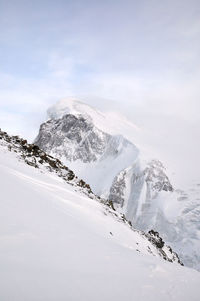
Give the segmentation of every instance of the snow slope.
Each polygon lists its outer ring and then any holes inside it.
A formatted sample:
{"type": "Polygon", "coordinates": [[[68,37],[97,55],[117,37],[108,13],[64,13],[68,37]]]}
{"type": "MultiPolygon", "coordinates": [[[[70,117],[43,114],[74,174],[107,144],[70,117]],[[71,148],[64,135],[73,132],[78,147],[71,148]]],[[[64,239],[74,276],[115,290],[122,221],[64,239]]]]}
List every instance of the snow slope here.
{"type": "Polygon", "coordinates": [[[148,300],[152,301],[159,300],[199,300],[200,286],[200,273],[173,263],[165,262],[158,253],[156,248],[143,236],[138,232],[133,230],[114,216],[101,204],[78,191],[77,187],[68,184],[55,174],[26,165],[23,161],[18,159],[18,154],[13,151],[9,152],[4,144],[0,143],[0,183],[1,187],[0,206],[0,300],[4,301],[13,300],[17,301],[38,300],[52,301],[71,300],[148,300]]]}

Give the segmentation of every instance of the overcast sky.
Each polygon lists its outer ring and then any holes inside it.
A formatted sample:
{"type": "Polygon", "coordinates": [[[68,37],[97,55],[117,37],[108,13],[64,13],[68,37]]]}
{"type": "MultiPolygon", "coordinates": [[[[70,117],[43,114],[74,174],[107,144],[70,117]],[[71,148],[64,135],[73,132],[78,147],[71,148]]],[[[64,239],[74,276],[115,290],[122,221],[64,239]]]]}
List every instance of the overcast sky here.
{"type": "Polygon", "coordinates": [[[196,171],[200,163],[199,155],[200,151],[200,90],[200,2],[195,0],[165,0],[142,0],[138,1],[116,0],[71,0],[37,0],[33,1],[25,0],[0,0],[0,127],[14,134],[17,133],[30,139],[34,138],[37,133],[39,123],[45,119],[46,108],[61,98],[75,95],[100,108],[110,110],[122,112],[135,123],[150,132],[146,142],[153,146],[163,160],[178,173],[190,178],[200,178],[200,172],[196,171]]]}

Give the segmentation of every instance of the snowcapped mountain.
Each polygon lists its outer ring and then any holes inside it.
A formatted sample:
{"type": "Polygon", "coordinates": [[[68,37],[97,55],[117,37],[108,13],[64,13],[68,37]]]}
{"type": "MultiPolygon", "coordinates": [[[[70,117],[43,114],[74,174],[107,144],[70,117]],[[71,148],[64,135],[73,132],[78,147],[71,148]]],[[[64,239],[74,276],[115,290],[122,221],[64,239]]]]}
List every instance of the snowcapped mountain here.
{"type": "Polygon", "coordinates": [[[133,137],[138,141],[138,128],[125,119],[113,114],[104,114],[91,107],[80,102],[74,99],[64,99],[59,102],[48,110],[48,120],[40,126],[40,130],[35,142],[42,150],[53,156],[58,158],[68,166],[81,178],[90,185],[95,194],[110,200],[114,205],[115,209],[126,216],[136,228],[145,231],[152,229],[158,231],[173,248],[179,252],[183,261],[187,265],[200,269],[200,257],[199,253],[200,243],[200,235],[199,228],[200,220],[199,216],[200,208],[200,201],[196,198],[191,199],[191,196],[174,188],[170,182],[163,164],[158,160],[147,160],[144,155],[139,146],[134,144],[133,137]],[[127,138],[131,137],[131,141],[127,138]]]}
{"type": "Polygon", "coordinates": [[[91,184],[93,191],[97,194],[106,198],[108,197],[110,188],[113,181],[113,177],[119,173],[123,169],[137,159],[138,151],[135,146],[121,136],[112,136],[95,127],[90,118],[86,118],[81,115],[79,116],[68,114],[58,119],[51,119],[41,125],[40,131],[35,143],[45,151],[55,157],[60,158],[62,162],[66,163],[71,169],[75,170],[78,176],[91,184]]]}
{"type": "Polygon", "coordinates": [[[93,194],[88,185],[76,177],[74,173],[65,166],[58,160],[48,155],[33,144],[28,144],[27,141],[16,136],[11,137],[4,132],[0,131],[1,202],[0,237],[1,241],[0,272],[0,300],[35,300],[103,300],[130,300],[135,299],[143,301],[147,299],[151,301],[173,299],[178,301],[189,300],[198,300],[200,276],[198,272],[181,266],[177,255],[163,241],[156,232],[151,231],[147,234],[133,229],[122,215],[114,211],[101,200],[93,194]]]}

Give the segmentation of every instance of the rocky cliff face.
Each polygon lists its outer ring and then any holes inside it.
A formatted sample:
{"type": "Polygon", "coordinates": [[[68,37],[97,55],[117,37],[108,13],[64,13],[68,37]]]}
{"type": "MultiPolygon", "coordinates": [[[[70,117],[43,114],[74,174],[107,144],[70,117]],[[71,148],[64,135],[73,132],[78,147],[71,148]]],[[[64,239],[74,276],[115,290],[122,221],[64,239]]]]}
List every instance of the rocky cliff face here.
{"type": "Polygon", "coordinates": [[[163,165],[160,161],[156,160],[152,160],[152,161],[148,163],[146,168],[142,170],[138,164],[121,171],[114,179],[110,190],[109,199],[120,206],[122,209],[125,205],[125,201],[131,198],[131,191],[138,192],[139,195],[144,185],[146,186],[146,199],[156,198],[161,191],[168,191],[173,192],[173,188],[169,180],[169,179],[165,173],[165,169],[163,165]],[[127,182],[129,178],[129,184],[127,182]],[[131,190],[127,189],[131,187],[131,190]]]}
{"type": "Polygon", "coordinates": [[[69,108],[66,101],[50,109],[50,119],[41,125],[40,130],[35,142],[38,146],[49,154],[58,158],[66,164],[81,178],[90,185],[95,194],[110,200],[116,210],[125,216],[136,227],[144,231],[148,231],[153,229],[159,232],[164,239],[180,252],[183,260],[188,266],[194,266],[200,269],[200,258],[198,250],[200,246],[199,227],[200,220],[197,214],[200,204],[199,200],[191,201],[189,194],[184,197],[184,193],[175,189],[170,182],[163,164],[157,160],[153,160],[149,162],[144,162],[138,148],[132,143],[120,135],[112,135],[102,130],[96,126],[95,120],[99,118],[100,113],[79,103],[70,103],[69,108]],[[187,220],[187,227],[184,225],[187,220]],[[189,221],[189,216],[192,217],[189,221]]]}
{"type": "Polygon", "coordinates": [[[110,152],[114,153],[115,149],[112,145],[112,137],[109,135],[95,128],[93,124],[81,116],[77,117],[71,114],[68,114],[56,120],[52,119],[41,125],[39,134],[35,141],[35,143],[46,151],[54,153],[58,157],[64,157],[69,161],[73,161],[80,160],[85,163],[93,162],[98,160],[107,150],[110,146],[110,152]]]}

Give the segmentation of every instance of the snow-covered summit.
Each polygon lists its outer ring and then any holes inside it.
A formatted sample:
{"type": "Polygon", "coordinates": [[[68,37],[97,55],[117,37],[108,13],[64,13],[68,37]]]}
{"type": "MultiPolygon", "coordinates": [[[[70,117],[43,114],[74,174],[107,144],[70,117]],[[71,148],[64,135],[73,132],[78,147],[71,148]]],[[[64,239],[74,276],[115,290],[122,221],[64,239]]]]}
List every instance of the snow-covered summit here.
{"type": "Polygon", "coordinates": [[[103,112],[90,105],[86,104],[79,99],[74,97],[69,97],[60,100],[52,106],[47,110],[47,119],[59,119],[68,114],[73,115],[77,117],[82,116],[87,120],[93,123],[95,127],[96,127],[100,130],[105,132],[111,135],[122,135],[136,145],[139,144],[141,149],[140,137],[141,139],[142,131],[138,126],[131,122],[121,114],[117,112],[113,111],[103,112]]]}
{"type": "Polygon", "coordinates": [[[65,115],[70,114],[77,116],[78,115],[90,116],[90,118],[96,119],[98,115],[101,115],[102,118],[104,116],[102,115],[94,108],[86,104],[75,98],[64,98],[66,99],[62,99],[59,101],[54,105],[48,109],[47,113],[49,118],[52,119],[56,119],[61,118],[65,115]]]}

